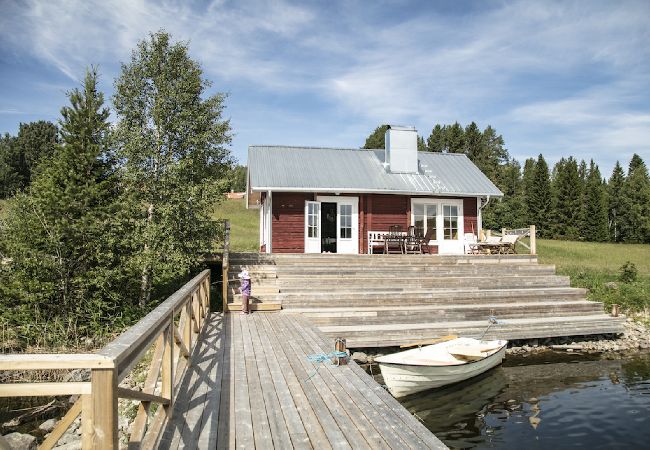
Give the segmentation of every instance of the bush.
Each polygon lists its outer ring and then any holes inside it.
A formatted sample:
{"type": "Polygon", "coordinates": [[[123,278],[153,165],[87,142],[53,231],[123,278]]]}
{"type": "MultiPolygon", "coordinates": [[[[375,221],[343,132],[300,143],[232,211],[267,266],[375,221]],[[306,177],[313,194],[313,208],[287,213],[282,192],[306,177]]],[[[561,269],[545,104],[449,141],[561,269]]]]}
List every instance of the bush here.
{"type": "Polygon", "coordinates": [[[634,263],[629,261],[625,261],[627,262],[621,266],[620,270],[619,281],[626,283],[631,283],[636,281],[638,273],[637,269],[634,263]]]}

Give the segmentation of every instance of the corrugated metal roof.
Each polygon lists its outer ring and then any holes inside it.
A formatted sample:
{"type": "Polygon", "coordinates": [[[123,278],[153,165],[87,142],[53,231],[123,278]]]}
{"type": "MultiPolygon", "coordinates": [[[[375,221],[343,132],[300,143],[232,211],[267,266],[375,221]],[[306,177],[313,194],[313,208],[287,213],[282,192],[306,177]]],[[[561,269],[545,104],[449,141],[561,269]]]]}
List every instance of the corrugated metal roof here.
{"type": "Polygon", "coordinates": [[[340,192],[367,192],[388,193],[485,196],[503,196],[502,192],[463,154],[454,154],[427,152],[418,152],[420,174],[389,173],[384,166],[384,150],[344,149],[330,148],[274,146],[249,146],[248,167],[252,190],[340,192]]]}

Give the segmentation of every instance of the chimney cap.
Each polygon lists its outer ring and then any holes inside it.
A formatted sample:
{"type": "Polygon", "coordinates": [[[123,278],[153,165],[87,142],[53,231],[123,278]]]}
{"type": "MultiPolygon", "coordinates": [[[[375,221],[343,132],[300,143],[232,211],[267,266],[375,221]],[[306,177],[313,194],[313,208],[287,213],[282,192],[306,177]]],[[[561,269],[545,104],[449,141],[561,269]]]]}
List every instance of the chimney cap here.
{"type": "Polygon", "coordinates": [[[415,127],[413,126],[396,125],[392,124],[388,124],[387,126],[389,130],[390,129],[404,131],[417,131],[415,127]]]}

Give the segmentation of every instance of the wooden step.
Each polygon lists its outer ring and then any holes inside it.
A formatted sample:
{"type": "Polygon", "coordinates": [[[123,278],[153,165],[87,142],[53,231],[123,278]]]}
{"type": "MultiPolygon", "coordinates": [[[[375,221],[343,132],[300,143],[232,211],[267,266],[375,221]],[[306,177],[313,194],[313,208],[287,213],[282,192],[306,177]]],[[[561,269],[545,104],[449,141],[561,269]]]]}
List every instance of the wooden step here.
{"type": "MultiPolygon", "coordinates": [[[[321,326],[320,330],[330,337],[341,337],[346,339],[348,347],[374,347],[397,346],[407,343],[453,334],[469,337],[480,337],[487,328],[487,321],[476,321],[441,322],[409,324],[402,323],[361,325],[321,326]]],[[[561,316],[538,318],[509,319],[497,326],[492,326],[485,335],[485,339],[521,339],[613,333],[618,334],[623,332],[624,328],[625,317],[614,318],[604,314],[584,316],[561,316]]]]}
{"type": "MultiPolygon", "coordinates": [[[[281,304],[275,303],[249,303],[249,310],[254,311],[277,311],[282,309],[281,304]]],[[[242,305],[241,301],[236,303],[228,303],[227,307],[230,312],[238,311],[242,311],[242,305]]]]}
{"type": "Polygon", "coordinates": [[[603,314],[603,304],[584,300],[562,302],[520,302],[507,304],[493,303],[474,305],[427,305],[368,307],[308,308],[293,308],[288,311],[300,313],[319,326],[334,325],[359,324],[414,323],[428,322],[471,321],[485,319],[493,314],[500,319],[554,316],[569,316],[589,314],[603,314]]]}

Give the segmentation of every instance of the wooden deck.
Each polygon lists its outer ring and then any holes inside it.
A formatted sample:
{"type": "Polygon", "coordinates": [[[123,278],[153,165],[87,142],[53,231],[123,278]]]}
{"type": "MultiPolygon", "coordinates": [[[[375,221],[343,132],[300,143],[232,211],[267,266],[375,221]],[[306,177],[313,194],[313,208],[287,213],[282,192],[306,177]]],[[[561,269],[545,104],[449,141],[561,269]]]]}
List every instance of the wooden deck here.
{"type": "Polygon", "coordinates": [[[333,351],[333,341],[318,331],[301,316],[286,313],[259,312],[246,316],[235,314],[212,314],[205,330],[206,337],[193,356],[192,366],[182,381],[173,416],[161,437],[160,449],[191,448],[319,448],[362,448],[366,449],[393,448],[446,448],[441,442],[355,363],[338,367],[327,363],[313,364],[307,358],[308,354],[327,353],[333,351]]]}

